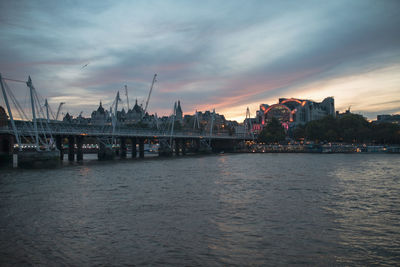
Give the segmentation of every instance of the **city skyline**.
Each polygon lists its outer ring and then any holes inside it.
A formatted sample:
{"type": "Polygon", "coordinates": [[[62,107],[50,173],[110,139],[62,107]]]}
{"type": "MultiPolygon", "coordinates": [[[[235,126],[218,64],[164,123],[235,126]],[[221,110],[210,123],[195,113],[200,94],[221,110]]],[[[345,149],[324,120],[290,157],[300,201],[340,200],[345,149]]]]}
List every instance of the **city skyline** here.
{"type": "Polygon", "coordinates": [[[136,97],[140,102],[145,102],[154,72],[159,76],[149,104],[149,112],[169,116],[176,100],[181,99],[184,114],[190,114],[196,110],[210,110],[214,108],[228,119],[242,121],[245,117],[247,105],[253,115],[261,103],[273,104],[280,97],[321,100],[327,96],[334,96],[337,110],[343,111],[350,106],[352,110],[374,120],[378,114],[389,114],[400,113],[400,38],[397,32],[400,25],[400,18],[395,14],[400,7],[400,3],[395,1],[336,1],[332,3],[321,3],[314,1],[280,3],[276,1],[226,2],[207,1],[200,3],[185,1],[123,1],[119,2],[105,1],[93,3],[77,2],[57,3],[50,1],[1,1],[0,6],[1,23],[0,28],[0,72],[7,77],[25,80],[29,74],[41,94],[47,97],[54,110],[59,102],[66,102],[65,109],[74,115],[84,110],[84,116],[89,116],[91,111],[97,108],[101,99],[105,105],[111,104],[118,89],[123,100],[124,85],[128,86],[131,104],[136,97]]]}

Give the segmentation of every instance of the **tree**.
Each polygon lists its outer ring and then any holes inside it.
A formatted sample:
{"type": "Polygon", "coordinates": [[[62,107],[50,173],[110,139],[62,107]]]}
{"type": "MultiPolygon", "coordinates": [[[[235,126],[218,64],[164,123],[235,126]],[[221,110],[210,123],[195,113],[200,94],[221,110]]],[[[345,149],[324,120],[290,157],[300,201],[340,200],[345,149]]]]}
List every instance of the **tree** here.
{"type": "Polygon", "coordinates": [[[349,113],[343,115],[339,118],[337,120],[338,127],[341,139],[346,142],[354,142],[359,143],[368,141],[370,134],[370,125],[368,121],[361,115],[349,113]]]}
{"type": "Polygon", "coordinates": [[[324,130],[323,127],[322,123],[319,121],[312,121],[308,123],[307,122],[305,129],[305,135],[307,139],[317,141],[323,139],[324,130]]]}
{"type": "Polygon", "coordinates": [[[322,119],[309,122],[305,127],[305,135],[309,140],[320,141],[327,141],[332,142],[337,140],[338,138],[338,132],[337,121],[334,117],[330,116],[327,116],[323,118],[322,119]]]}
{"type": "Polygon", "coordinates": [[[371,138],[374,143],[383,144],[400,144],[400,126],[395,124],[389,123],[378,123],[380,124],[373,125],[372,128],[371,133],[372,131],[371,138]]]}
{"type": "Polygon", "coordinates": [[[260,133],[258,137],[258,141],[261,142],[266,143],[270,143],[279,142],[285,140],[285,135],[286,137],[285,131],[281,124],[276,118],[272,118],[272,119],[267,125],[260,133]]]}
{"type": "Polygon", "coordinates": [[[303,125],[299,125],[295,127],[292,131],[292,135],[295,140],[304,140],[305,136],[305,126],[303,125]]]}

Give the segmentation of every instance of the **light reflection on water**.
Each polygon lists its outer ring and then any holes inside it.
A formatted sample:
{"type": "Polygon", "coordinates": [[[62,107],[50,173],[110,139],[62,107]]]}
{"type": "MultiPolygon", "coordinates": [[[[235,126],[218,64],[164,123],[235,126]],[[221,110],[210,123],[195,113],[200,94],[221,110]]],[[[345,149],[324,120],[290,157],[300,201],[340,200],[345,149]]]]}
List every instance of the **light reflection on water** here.
{"type": "Polygon", "coordinates": [[[400,192],[399,155],[347,155],[341,154],[323,155],[301,154],[227,154],[215,156],[139,160],[133,161],[100,162],[87,160],[82,164],[68,164],[57,170],[1,170],[0,183],[0,265],[38,264],[43,265],[128,265],[132,264],[159,265],[290,265],[294,264],[313,265],[396,265],[400,260],[400,192]]]}

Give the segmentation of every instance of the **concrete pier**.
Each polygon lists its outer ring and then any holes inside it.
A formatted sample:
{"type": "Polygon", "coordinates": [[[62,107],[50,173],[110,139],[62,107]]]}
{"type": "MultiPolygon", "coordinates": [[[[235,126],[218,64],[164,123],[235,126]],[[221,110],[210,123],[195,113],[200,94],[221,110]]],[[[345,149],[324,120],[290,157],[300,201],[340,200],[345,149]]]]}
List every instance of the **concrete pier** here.
{"type": "Polygon", "coordinates": [[[14,145],[13,140],[13,136],[9,134],[4,134],[0,135],[0,166],[12,166],[13,162],[13,147],[14,145]]]}
{"type": "Polygon", "coordinates": [[[103,142],[99,142],[98,144],[99,148],[98,155],[98,160],[101,160],[105,159],[105,144],[103,142]]]}
{"type": "Polygon", "coordinates": [[[186,155],[186,139],[181,139],[181,145],[182,155],[186,155]]]}
{"type": "Polygon", "coordinates": [[[194,152],[197,153],[200,149],[200,139],[194,139],[194,152]]]}
{"type": "Polygon", "coordinates": [[[234,140],[213,140],[211,143],[212,151],[217,153],[222,151],[227,152],[235,152],[238,142],[234,140]]]}
{"type": "Polygon", "coordinates": [[[25,168],[49,168],[58,167],[60,163],[59,152],[54,150],[52,151],[40,150],[42,151],[18,151],[18,167],[25,168]]]}
{"type": "Polygon", "coordinates": [[[74,136],[69,136],[68,139],[68,160],[70,161],[74,161],[75,157],[75,140],[74,136]]]}
{"type": "Polygon", "coordinates": [[[98,156],[98,160],[113,160],[115,157],[115,152],[111,147],[107,147],[105,143],[100,141],[99,141],[98,145],[99,147],[98,156]]]}
{"type": "Polygon", "coordinates": [[[166,157],[172,156],[172,146],[169,145],[168,141],[160,139],[159,141],[159,145],[158,152],[159,156],[168,156],[166,157]]]}
{"type": "Polygon", "coordinates": [[[139,156],[140,158],[144,158],[144,140],[143,138],[139,138],[139,156]]]}
{"type": "Polygon", "coordinates": [[[180,148],[179,139],[176,139],[174,140],[175,144],[175,153],[178,157],[180,153],[180,148]]]}
{"type": "Polygon", "coordinates": [[[59,150],[60,154],[60,160],[63,161],[64,157],[64,152],[62,144],[63,144],[63,140],[62,136],[56,136],[56,148],[59,150]]]}
{"type": "Polygon", "coordinates": [[[83,136],[78,136],[76,137],[77,149],[77,161],[83,161],[83,146],[82,148],[83,142],[83,136]]]}
{"type": "Polygon", "coordinates": [[[126,144],[126,139],[122,137],[121,139],[120,137],[120,153],[119,151],[120,158],[126,159],[125,158],[127,157],[126,144]]]}
{"type": "Polygon", "coordinates": [[[133,138],[131,138],[132,148],[132,158],[136,158],[137,156],[137,148],[136,150],[137,138],[135,137],[133,138]]]}

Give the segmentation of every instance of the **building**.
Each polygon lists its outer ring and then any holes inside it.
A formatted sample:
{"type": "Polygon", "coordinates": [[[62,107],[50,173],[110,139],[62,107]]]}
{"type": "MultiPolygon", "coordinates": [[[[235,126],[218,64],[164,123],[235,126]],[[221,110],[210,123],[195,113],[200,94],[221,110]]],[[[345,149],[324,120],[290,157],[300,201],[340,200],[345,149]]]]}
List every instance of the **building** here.
{"type": "Polygon", "coordinates": [[[307,100],[292,98],[280,98],[278,103],[272,105],[264,104],[260,104],[260,109],[256,112],[256,116],[255,120],[252,120],[252,124],[253,130],[259,131],[265,125],[273,118],[278,119],[286,129],[307,123],[311,121],[321,119],[326,116],[335,116],[334,97],[327,97],[321,102],[316,102],[311,100],[307,100]]]}
{"type": "Polygon", "coordinates": [[[400,114],[388,115],[389,114],[385,114],[381,115],[377,115],[377,123],[391,123],[400,124],[400,114]]]}
{"type": "Polygon", "coordinates": [[[91,117],[91,123],[93,124],[97,124],[102,125],[109,121],[110,116],[108,111],[103,108],[102,105],[101,100],[99,106],[97,110],[92,112],[91,117]]]}
{"type": "Polygon", "coordinates": [[[128,110],[124,116],[125,118],[125,123],[130,124],[139,123],[137,122],[141,121],[145,114],[144,115],[144,110],[141,105],[139,106],[136,98],[135,104],[133,108],[128,110]]]}
{"type": "Polygon", "coordinates": [[[176,120],[181,122],[182,124],[183,120],[183,114],[182,110],[179,99],[178,101],[178,104],[177,105],[175,115],[176,113],[175,120],[176,120]]]}

